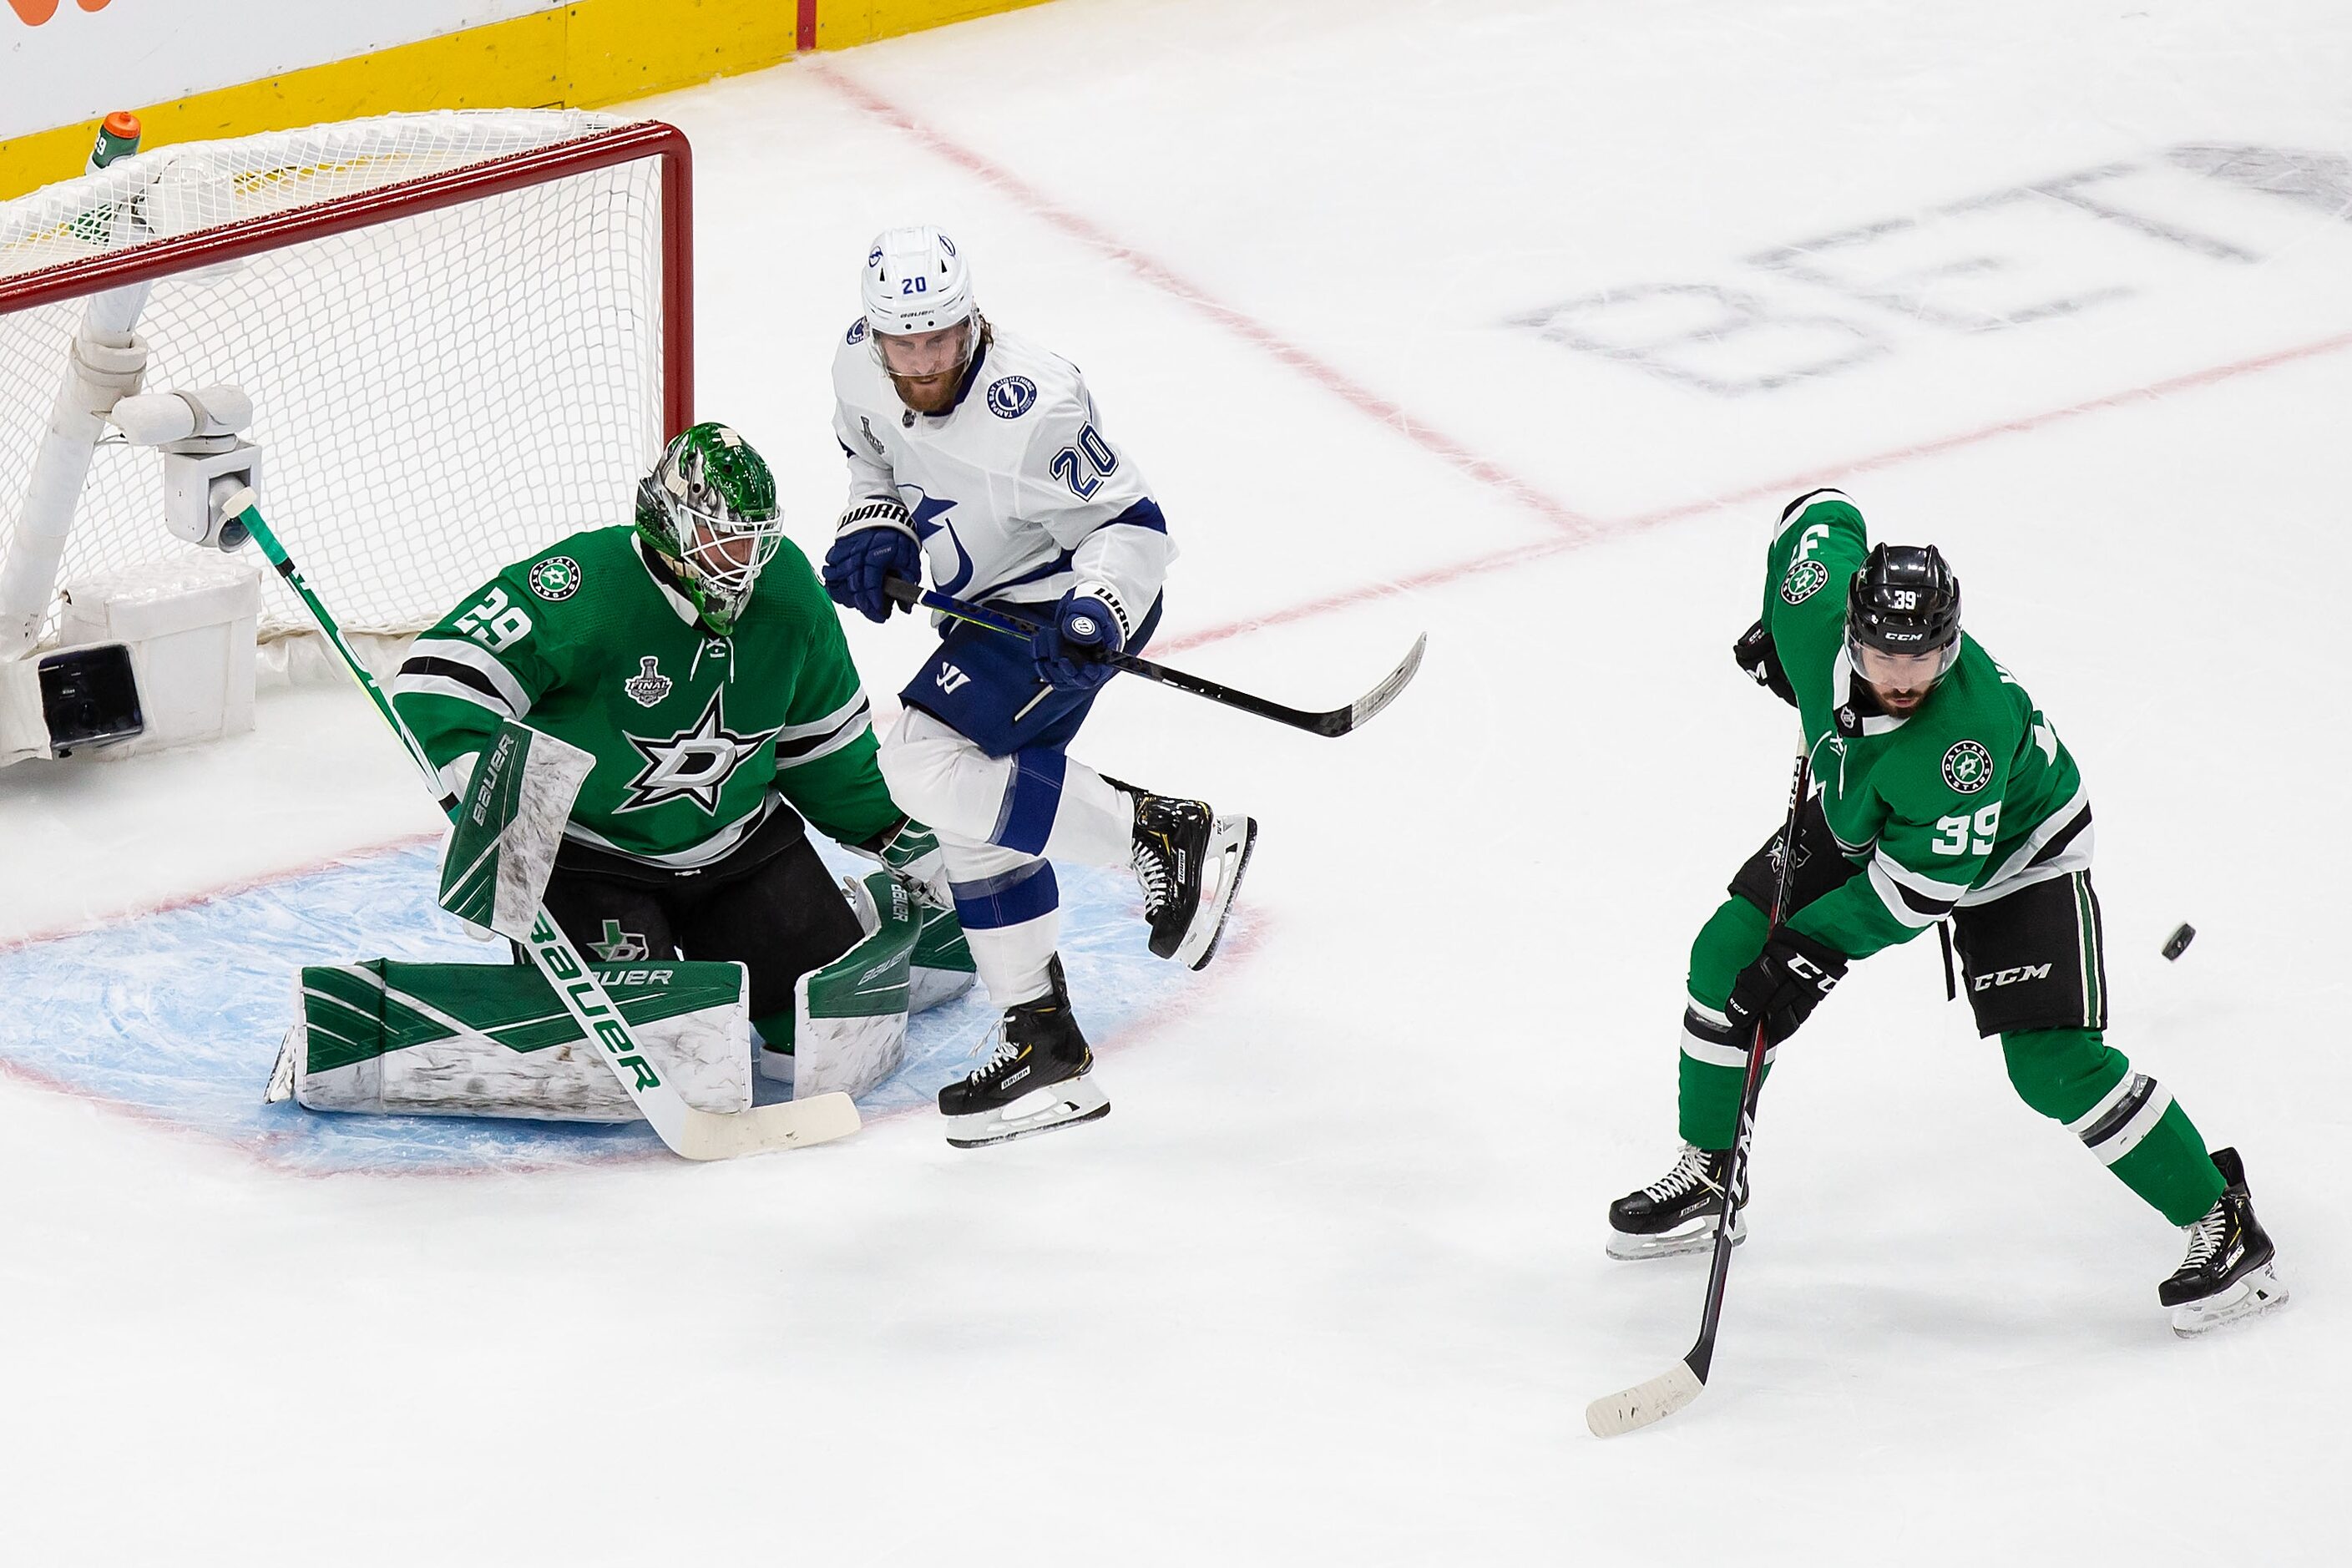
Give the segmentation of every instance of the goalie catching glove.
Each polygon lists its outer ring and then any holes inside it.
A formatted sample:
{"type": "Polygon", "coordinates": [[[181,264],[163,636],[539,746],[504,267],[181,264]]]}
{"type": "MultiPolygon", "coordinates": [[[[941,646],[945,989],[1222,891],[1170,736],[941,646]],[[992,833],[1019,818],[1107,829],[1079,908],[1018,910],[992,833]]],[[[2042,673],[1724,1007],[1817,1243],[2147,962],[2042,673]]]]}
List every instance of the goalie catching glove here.
{"type": "Polygon", "coordinates": [[[953,900],[944,856],[935,834],[920,823],[904,816],[892,827],[862,843],[844,847],[878,861],[903,883],[916,897],[935,910],[952,910],[953,900]]]}

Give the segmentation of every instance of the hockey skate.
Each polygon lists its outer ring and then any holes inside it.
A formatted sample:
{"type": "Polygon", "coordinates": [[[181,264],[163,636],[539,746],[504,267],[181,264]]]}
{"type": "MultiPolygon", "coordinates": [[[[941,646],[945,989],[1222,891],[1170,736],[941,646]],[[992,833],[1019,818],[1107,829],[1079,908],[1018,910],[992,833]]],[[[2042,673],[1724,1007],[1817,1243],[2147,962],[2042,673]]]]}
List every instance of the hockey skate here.
{"type": "Polygon", "coordinates": [[[1050,962],[1051,992],[1045,996],[1004,1010],[998,1042],[984,1063],[963,1079],[940,1089],[937,1104],[948,1121],[947,1141],[958,1148],[982,1147],[1105,1116],[1110,1108],[1106,1095],[1087,1077],[1093,1065],[1091,1051],[1072,1015],[1059,956],[1050,962]]]}
{"type": "Polygon", "coordinates": [[[2188,1251],[2179,1268],[2159,1285],[2159,1301],[2170,1310],[2174,1332],[2188,1338],[2284,1303],[2288,1292],[2274,1272],[2274,1247],[2253,1215],[2242,1162],[2234,1147],[2210,1151],[2210,1157],[2227,1183],[2224,1194],[2200,1219],[2187,1227],[2188,1251]]]}
{"type": "MultiPolygon", "coordinates": [[[[1606,1246],[1610,1256],[1622,1259],[1641,1259],[1711,1249],[1717,1233],[1723,1189],[1732,1158],[1729,1151],[1703,1151],[1685,1143],[1675,1166],[1665,1176],[1612,1203],[1609,1215],[1612,1232],[1606,1246]]],[[[1738,1246],[1747,1234],[1743,1212],[1748,1194],[1744,1172],[1734,1214],[1732,1243],[1738,1246]]]]}
{"type": "Polygon", "coordinates": [[[1131,861],[1143,891],[1151,952],[1199,971],[1213,959],[1235,893],[1247,866],[1258,827],[1253,818],[1217,815],[1203,802],[1170,798],[1138,790],[1131,861]]]}

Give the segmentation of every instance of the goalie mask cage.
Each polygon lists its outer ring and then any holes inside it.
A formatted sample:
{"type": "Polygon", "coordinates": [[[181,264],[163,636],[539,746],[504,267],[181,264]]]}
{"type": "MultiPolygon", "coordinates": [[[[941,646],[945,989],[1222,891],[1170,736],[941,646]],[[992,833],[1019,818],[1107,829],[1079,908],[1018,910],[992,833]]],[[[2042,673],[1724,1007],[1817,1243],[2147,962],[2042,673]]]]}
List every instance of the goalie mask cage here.
{"type": "MultiPolygon", "coordinates": [[[[137,311],[132,330],[149,350],[142,391],[189,391],[228,383],[252,398],[262,504],[307,577],[352,631],[390,635],[420,631],[499,568],[575,530],[630,521],[637,480],[691,416],[690,151],[675,127],[572,111],[476,110],[394,116],[154,150],[0,205],[0,541],[29,560],[26,491],[82,327],[137,311]]],[[[160,458],[110,433],[90,453],[38,637],[55,638],[64,587],[90,574],[217,553],[165,531],[160,458]]],[[[264,584],[263,637],[310,628],[300,604],[270,574],[264,584]]]]}

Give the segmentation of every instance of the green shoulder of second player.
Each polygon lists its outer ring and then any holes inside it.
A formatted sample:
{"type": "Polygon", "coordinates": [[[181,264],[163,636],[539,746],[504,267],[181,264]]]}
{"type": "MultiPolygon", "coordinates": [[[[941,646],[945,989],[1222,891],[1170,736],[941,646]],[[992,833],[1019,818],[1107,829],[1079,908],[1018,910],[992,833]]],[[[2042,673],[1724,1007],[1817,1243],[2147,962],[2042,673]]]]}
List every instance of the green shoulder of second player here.
{"type": "Polygon", "coordinates": [[[877,769],[869,709],[835,616],[807,560],[785,539],[757,573],[758,594],[735,605],[705,605],[694,581],[665,568],[662,553],[640,527],[626,524],[581,531],[503,571],[416,640],[394,686],[394,705],[453,788],[457,761],[478,752],[502,719],[515,719],[590,752],[595,763],[581,789],[566,836],[635,860],[684,869],[720,860],[772,815],[781,797],[827,836],[845,843],[867,842],[900,820],[877,769]]]}
{"type": "Polygon", "coordinates": [[[1871,548],[1862,513],[1840,492],[1817,491],[1790,505],[1769,549],[1762,618],[1796,700],[1829,827],[1846,856],[1868,857],[1867,872],[1812,902],[1790,919],[1790,928],[1857,958],[1929,929],[1958,905],[1985,902],[2028,882],[2051,879],[2088,864],[2086,795],[2074,761],[2024,688],[1963,632],[1956,658],[1910,714],[1886,712],[1856,680],[1847,646],[1848,586],[1871,548]]]}

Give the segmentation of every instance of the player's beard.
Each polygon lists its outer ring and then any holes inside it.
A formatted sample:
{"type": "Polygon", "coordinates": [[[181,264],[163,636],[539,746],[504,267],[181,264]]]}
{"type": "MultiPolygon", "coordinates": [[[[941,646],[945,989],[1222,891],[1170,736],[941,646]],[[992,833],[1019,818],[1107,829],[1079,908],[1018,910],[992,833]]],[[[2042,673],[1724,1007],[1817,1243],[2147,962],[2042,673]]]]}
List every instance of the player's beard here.
{"type": "Polygon", "coordinates": [[[904,377],[885,364],[883,368],[903,405],[915,414],[934,415],[946,413],[952,407],[966,375],[971,373],[973,363],[994,343],[992,325],[982,316],[979,316],[978,337],[961,361],[951,369],[926,377],[904,377]]]}
{"type": "Polygon", "coordinates": [[[1872,683],[1870,689],[1881,708],[1891,717],[1906,718],[1916,712],[1932,690],[1931,687],[1891,692],[1872,683]]]}
{"type": "Polygon", "coordinates": [[[946,412],[954,400],[959,384],[967,366],[960,365],[954,369],[929,377],[908,378],[889,372],[889,378],[903,404],[915,413],[929,415],[946,412]]]}

